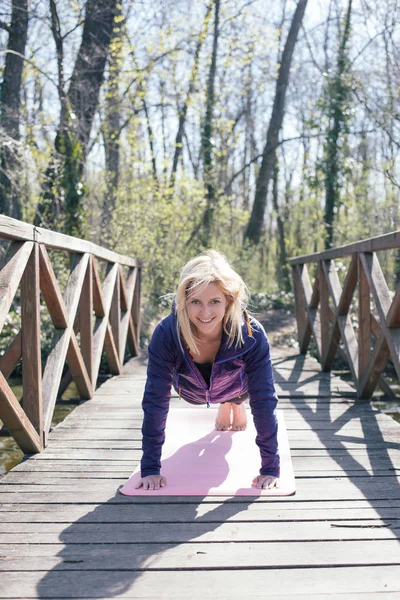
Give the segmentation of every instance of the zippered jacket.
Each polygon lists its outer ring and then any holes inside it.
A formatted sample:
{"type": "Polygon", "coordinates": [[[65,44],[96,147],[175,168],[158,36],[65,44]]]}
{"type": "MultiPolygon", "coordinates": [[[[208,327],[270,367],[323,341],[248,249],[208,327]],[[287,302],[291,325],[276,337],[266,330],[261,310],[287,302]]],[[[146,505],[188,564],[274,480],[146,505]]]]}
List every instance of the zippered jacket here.
{"type": "Polygon", "coordinates": [[[142,428],[142,444],[141,477],[160,473],[162,448],[165,438],[165,428],[169,408],[172,385],[183,398],[199,404],[209,405],[231,400],[248,394],[257,435],[255,440],[260,450],[261,460],[260,474],[279,477],[279,456],[277,440],[278,427],[275,409],[278,399],[275,391],[268,339],[262,326],[255,318],[250,318],[248,323],[244,322],[242,330],[244,345],[227,347],[227,335],[223,333],[220,349],[212,366],[210,385],[206,384],[183,341],[179,344],[176,315],[173,307],[172,312],[157,325],[148,348],[148,359],[147,378],[142,405],[144,416],[142,428]]]}

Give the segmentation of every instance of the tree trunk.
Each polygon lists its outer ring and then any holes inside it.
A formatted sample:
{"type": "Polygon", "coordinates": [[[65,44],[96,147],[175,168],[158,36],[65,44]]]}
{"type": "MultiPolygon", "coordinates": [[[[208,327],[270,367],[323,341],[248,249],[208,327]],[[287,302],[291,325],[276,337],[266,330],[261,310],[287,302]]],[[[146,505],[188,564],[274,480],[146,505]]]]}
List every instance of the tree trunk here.
{"type": "Polygon", "coordinates": [[[285,221],[282,217],[278,201],[278,191],[279,169],[278,159],[276,156],[273,175],[273,187],[272,191],[273,207],[276,215],[278,234],[278,259],[276,273],[279,290],[290,291],[290,278],[287,261],[287,257],[285,231],[285,221]]]}
{"type": "Polygon", "coordinates": [[[120,74],[121,74],[123,41],[122,36],[125,24],[122,14],[122,7],[119,3],[117,7],[111,42],[108,83],[105,104],[105,116],[103,128],[103,134],[105,154],[106,180],[106,192],[103,202],[101,224],[101,243],[105,245],[110,242],[110,224],[116,203],[116,197],[119,181],[120,151],[121,123],[120,74]]]}
{"type": "Polygon", "coordinates": [[[18,142],[20,138],[20,94],[25,50],[27,39],[29,14],[28,13],[28,0],[13,0],[12,7],[11,23],[8,29],[9,33],[8,44],[4,67],[4,75],[0,91],[0,116],[1,138],[0,200],[0,213],[19,219],[21,218],[21,204],[18,186],[19,169],[20,169],[18,154],[18,142]]]}
{"type": "Polygon", "coordinates": [[[325,248],[330,248],[332,245],[334,229],[334,219],[335,211],[338,205],[339,197],[339,175],[340,171],[339,144],[340,137],[343,131],[347,119],[345,114],[349,90],[348,86],[344,80],[344,77],[348,68],[347,51],[346,47],[350,36],[350,28],[352,4],[352,0],[349,0],[345,21],[343,35],[339,47],[338,55],[337,72],[330,87],[330,101],[328,106],[329,114],[332,118],[326,142],[325,177],[325,211],[324,220],[326,229],[325,242],[325,248]]]}
{"type": "Polygon", "coordinates": [[[295,11],[282,56],[276,88],[274,102],[265,144],[261,166],[256,183],[256,189],[253,207],[250,219],[244,237],[244,243],[250,245],[258,243],[262,234],[264,215],[266,206],[269,183],[273,175],[275,155],[285,111],[285,98],[288,85],[292,58],[299,31],[304,15],[308,0],[299,0],[295,11]]]}
{"type": "Polygon", "coordinates": [[[62,115],[55,142],[55,150],[46,173],[46,179],[34,224],[56,227],[63,207],[65,214],[65,222],[64,229],[66,233],[79,236],[83,235],[83,225],[84,221],[83,208],[84,189],[81,181],[86,163],[88,143],[94,117],[98,104],[100,89],[103,82],[105,68],[110,46],[111,37],[116,10],[117,0],[87,0],[85,19],[81,43],[73,71],[68,92],[68,114],[64,121],[62,115]],[[60,186],[64,195],[64,206],[62,206],[60,199],[60,186]]]}
{"type": "Polygon", "coordinates": [[[199,57],[202,46],[207,34],[208,25],[210,18],[214,0],[212,0],[208,5],[201,32],[200,33],[196,48],[193,65],[190,77],[188,91],[184,102],[179,111],[179,116],[178,129],[175,142],[175,149],[169,185],[172,191],[175,184],[176,173],[180,157],[182,153],[183,138],[185,129],[186,116],[191,96],[194,91],[199,64],[199,57]]]}
{"type": "Polygon", "coordinates": [[[220,0],[214,0],[215,9],[213,45],[211,61],[208,80],[207,90],[206,111],[201,143],[201,148],[203,160],[204,175],[204,179],[206,190],[206,208],[204,213],[201,234],[200,233],[202,247],[209,247],[210,241],[212,224],[215,207],[215,192],[213,168],[213,145],[212,141],[213,123],[213,116],[215,100],[215,83],[217,64],[217,56],[219,33],[219,24],[220,0]]]}
{"type": "Polygon", "coordinates": [[[72,113],[74,113],[76,125],[75,129],[85,155],[87,148],[94,116],[98,105],[100,89],[103,82],[106,63],[109,52],[111,36],[116,12],[117,0],[87,0],[85,21],[81,44],[75,64],[68,93],[72,113]]]}

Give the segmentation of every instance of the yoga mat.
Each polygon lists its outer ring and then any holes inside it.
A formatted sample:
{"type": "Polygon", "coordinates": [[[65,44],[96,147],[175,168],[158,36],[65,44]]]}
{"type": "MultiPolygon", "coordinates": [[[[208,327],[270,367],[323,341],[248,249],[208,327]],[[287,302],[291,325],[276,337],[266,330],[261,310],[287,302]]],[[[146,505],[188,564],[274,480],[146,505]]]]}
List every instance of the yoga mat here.
{"type": "Polygon", "coordinates": [[[120,493],[127,495],[154,496],[197,496],[201,495],[246,496],[285,496],[295,494],[295,482],[287,434],[282,411],[277,411],[278,421],[278,440],[281,463],[280,487],[267,490],[258,489],[251,486],[252,479],[258,475],[261,464],[260,452],[255,442],[256,432],[250,410],[247,409],[248,422],[246,431],[216,431],[214,426],[218,408],[171,408],[167,420],[165,443],[163,449],[161,474],[167,478],[167,485],[159,490],[151,490],[135,489],[135,484],[140,480],[140,465],[134,471],[125,485],[119,489],[120,493]]]}

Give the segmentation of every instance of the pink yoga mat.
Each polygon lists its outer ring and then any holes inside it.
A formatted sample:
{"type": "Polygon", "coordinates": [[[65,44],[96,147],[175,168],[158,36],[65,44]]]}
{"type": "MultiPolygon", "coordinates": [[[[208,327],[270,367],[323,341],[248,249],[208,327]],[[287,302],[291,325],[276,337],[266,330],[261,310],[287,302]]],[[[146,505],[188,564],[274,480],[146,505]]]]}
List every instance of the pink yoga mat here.
{"type": "Polygon", "coordinates": [[[277,411],[278,419],[278,439],[281,462],[281,470],[280,485],[279,489],[261,490],[251,486],[252,479],[258,475],[261,463],[259,450],[255,443],[256,432],[250,410],[248,409],[248,423],[246,431],[215,431],[214,426],[217,410],[213,408],[174,408],[169,411],[166,429],[166,438],[162,454],[162,474],[167,478],[167,485],[159,490],[134,489],[140,478],[140,466],[135,470],[127,482],[119,491],[124,495],[159,496],[212,495],[235,496],[280,496],[293,495],[295,491],[295,482],[287,434],[282,411],[277,411]]]}

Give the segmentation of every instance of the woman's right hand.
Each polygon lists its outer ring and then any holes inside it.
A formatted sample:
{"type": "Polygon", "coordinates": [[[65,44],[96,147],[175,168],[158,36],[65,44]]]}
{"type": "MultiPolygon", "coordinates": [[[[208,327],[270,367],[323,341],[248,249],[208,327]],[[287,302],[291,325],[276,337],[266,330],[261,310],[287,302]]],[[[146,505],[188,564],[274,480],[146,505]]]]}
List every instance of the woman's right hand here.
{"type": "Polygon", "coordinates": [[[145,490],[157,490],[167,485],[167,480],[161,475],[150,475],[141,478],[137,484],[135,485],[135,489],[139,489],[141,486],[145,490]]]}

